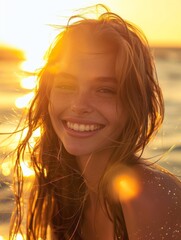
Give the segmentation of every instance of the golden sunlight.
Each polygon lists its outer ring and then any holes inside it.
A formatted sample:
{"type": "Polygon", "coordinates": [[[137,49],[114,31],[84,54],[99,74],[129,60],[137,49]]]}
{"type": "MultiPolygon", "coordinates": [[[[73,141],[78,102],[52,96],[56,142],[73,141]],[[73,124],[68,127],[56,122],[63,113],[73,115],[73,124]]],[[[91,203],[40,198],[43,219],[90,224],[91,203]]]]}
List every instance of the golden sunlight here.
{"type": "Polygon", "coordinates": [[[37,128],[33,133],[32,137],[33,135],[33,138],[39,137],[41,135],[40,128],[37,128]]]}
{"type": "Polygon", "coordinates": [[[62,3],[61,1],[57,0],[52,1],[34,0],[30,1],[18,0],[10,1],[12,0],[2,0],[1,3],[0,26],[1,30],[0,35],[0,44],[6,44],[20,49],[24,51],[27,61],[23,63],[23,69],[29,71],[33,71],[38,68],[39,68],[43,59],[45,52],[52,41],[57,34],[57,29],[54,28],[53,25],[63,25],[67,24],[67,19],[73,14],[75,14],[75,10],[80,8],[94,4],[98,1],[96,0],[84,0],[86,1],[78,0],[74,1],[70,0],[62,3]]]}
{"type": "Polygon", "coordinates": [[[29,177],[34,175],[34,173],[33,169],[29,166],[28,162],[21,162],[21,167],[23,172],[23,176],[25,177],[29,177]]]}
{"type": "Polygon", "coordinates": [[[18,233],[15,237],[15,240],[23,240],[24,239],[22,235],[23,234],[18,233]]]}
{"type": "Polygon", "coordinates": [[[2,163],[1,167],[1,171],[4,176],[9,176],[11,172],[11,167],[12,167],[10,162],[9,161],[7,162],[2,163]]]}
{"type": "Polygon", "coordinates": [[[34,93],[32,92],[29,93],[23,96],[16,99],[15,104],[17,108],[21,109],[27,107],[30,102],[34,96],[34,93]]]}
{"type": "MultiPolygon", "coordinates": [[[[58,33],[53,29],[52,25],[65,24],[67,21],[67,17],[75,13],[76,8],[77,9],[96,4],[101,1],[95,0],[68,0],[63,2],[59,0],[48,1],[40,0],[39,1],[33,0],[29,1],[19,0],[1,0],[0,29],[1,29],[0,36],[0,44],[7,44],[21,49],[25,52],[27,59],[31,61],[31,68],[37,67],[37,65],[34,61],[43,56],[44,53],[54,37],[58,33]]],[[[168,1],[164,2],[164,8],[162,1],[153,0],[149,2],[141,0],[136,1],[126,0],[119,1],[115,0],[110,1],[106,0],[102,0],[101,3],[108,5],[112,11],[114,11],[122,16],[123,18],[128,19],[141,27],[148,37],[149,41],[152,43],[176,44],[180,46],[181,32],[180,24],[181,24],[180,8],[181,4],[180,0],[173,0],[171,5],[168,1]],[[153,20],[152,13],[154,12],[154,18],[153,20]],[[161,13],[162,18],[159,17],[161,13]]]]}
{"type": "Polygon", "coordinates": [[[129,171],[127,174],[121,174],[114,179],[113,183],[113,187],[114,193],[116,196],[120,201],[125,201],[130,200],[135,197],[138,196],[139,192],[140,192],[140,188],[138,180],[135,174],[134,173],[129,171]]]}
{"type": "Polygon", "coordinates": [[[31,52],[31,54],[28,54],[28,52],[24,53],[26,54],[26,61],[23,61],[20,66],[20,67],[23,71],[30,72],[34,72],[38,69],[39,69],[44,66],[45,62],[45,60],[43,58],[43,52],[42,54],[40,53],[34,53],[33,56],[31,52]]]}
{"type": "Polygon", "coordinates": [[[31,90],[35,88],[36,84],[36,77],[34,76],[30,76],[22,78],[21,82],[20,83],[21,87],[25,89],[30,89],[31,90]]]}

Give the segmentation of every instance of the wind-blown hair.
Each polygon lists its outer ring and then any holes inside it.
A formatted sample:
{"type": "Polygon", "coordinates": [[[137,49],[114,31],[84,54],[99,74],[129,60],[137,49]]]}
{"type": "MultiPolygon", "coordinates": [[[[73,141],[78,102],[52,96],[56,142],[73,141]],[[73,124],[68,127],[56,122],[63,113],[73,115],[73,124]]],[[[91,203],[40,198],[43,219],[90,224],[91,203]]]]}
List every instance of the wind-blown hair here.
{"type": "Polygon", "coordinates": [[[107,177],[113,175],[116,168],[121,164],[136,164],[141,157],[145,147],[159,128],[163,120],[164,110],[162,95],[158,82],[155,68],[150,48],[143,34],[134,26],[115,14],[110,12],[105,7],[105,12],[101,14],[95,19],[91,19],[79,16],[71,17],[70,21],[63,31],[58,35],[48,54],[47,62],[39,74],[37,87],[35,91],[35,95],[28,112],[25,124],[28,128],[27,135],[21,141],[16,150],[17,154],[15,166],[15,185],[16,207],[12,217],[10,234],[12,239],[17,232],[21,231],[22,217],[22,212],[23,177],[20,162],[28,151],[31,157],[31,162],[35,172],[35,180],[29,198],[29,205],[27,217],[27,239],[47,239],[47,230],[49,226],[53,239],[69,240],[72,239],[76,240],[83,239],[81,236],[81,229],[83,218],[84,204],[86,200],[86,185],[75,161],[69,161],[75,157],[67,153],[57,136],[53,128],[48,111],[49,99],[51,89],[53,82],[53,76],[56,69],[56,60],[61,57],[61,52],[68,37],[71,32],[79,31],[80,34],[86,30],[91,32],[92,38],[99,38],[102,42],[106,41],[111,44],[116,54],[116,59],[115,70],[118,83],[118,100],[121,101],[128,114],[128,120],[118,140],[115,144],[114,152],[109,161],[107,169],[101,179],[99,190],[99,194],[103,198],[108,215],[113,223],[114,229],[115,239],[128,239],[128,236],[122,210],[121,203],[115,202],[107,189],[108,183],[111,179],[107,177]],[[33,148],[30,141],[33,133],[37,128],[41,128],[41,136],[38,138],[33,148]]]}

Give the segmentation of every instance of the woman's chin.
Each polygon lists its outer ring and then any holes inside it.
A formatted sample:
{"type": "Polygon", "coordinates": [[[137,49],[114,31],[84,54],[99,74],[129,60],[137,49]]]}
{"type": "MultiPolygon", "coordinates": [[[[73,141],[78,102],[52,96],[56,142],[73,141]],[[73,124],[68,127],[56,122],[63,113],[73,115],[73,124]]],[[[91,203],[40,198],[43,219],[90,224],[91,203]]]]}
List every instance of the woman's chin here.
{"type": "Polygon", "coordinates": [[[67,152],[72,155],[78,158],[81,157],[79,158],[86,156],[90,156],[91,155],[91,151],[89,152],[90,151],[85,151],[85,149],[78,147],[80,148],[71,147],[73,148],[65,146],[64,146],[67,152]]]}

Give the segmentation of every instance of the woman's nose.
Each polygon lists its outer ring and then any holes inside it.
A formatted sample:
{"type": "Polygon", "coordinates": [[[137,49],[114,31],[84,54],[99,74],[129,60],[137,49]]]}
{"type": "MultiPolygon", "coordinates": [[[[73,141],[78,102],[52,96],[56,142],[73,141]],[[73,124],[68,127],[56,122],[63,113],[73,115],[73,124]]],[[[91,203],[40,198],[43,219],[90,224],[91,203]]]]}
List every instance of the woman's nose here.
{"type": "Polygon", "coordinates": [[[72,102],[71,106],[71,110],[75,113],[79,114],[83,114],[92,112],[92,108],[93,110],[91,103],[89,94],[86,92],[78,92],[75,96],[72,102]]]}

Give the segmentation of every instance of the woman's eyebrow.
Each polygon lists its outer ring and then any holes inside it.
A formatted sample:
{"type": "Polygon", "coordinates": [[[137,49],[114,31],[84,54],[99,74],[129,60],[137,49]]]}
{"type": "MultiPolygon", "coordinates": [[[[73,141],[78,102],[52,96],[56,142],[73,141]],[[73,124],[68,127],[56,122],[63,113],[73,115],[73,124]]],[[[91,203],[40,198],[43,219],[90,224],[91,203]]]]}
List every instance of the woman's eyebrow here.
{"type": "Polygon", "coordinates": [[[100,82],[111,82],[116,83],[117,81],[115,77],[101,76],[98,77],[97,78],[96,76],[95,81],[100,82]]]}
{"type": "MultiPolygon", "coordinates": [[[[117,81],[115,77],[113,76],[114,77],[110,76],[97,76],[99,77],[94,77],[92,80],[99,83],[103,83],[104,81],[104,83],[108,82],[117,83],[117,81]]],[[[55,77],[61,77],[69,79],[76,80],[78,77],[74,75],[67,72],[57,72],[55,75],[55,77]]]]}

